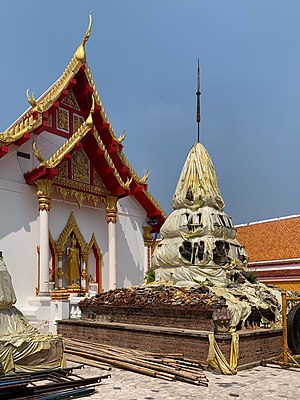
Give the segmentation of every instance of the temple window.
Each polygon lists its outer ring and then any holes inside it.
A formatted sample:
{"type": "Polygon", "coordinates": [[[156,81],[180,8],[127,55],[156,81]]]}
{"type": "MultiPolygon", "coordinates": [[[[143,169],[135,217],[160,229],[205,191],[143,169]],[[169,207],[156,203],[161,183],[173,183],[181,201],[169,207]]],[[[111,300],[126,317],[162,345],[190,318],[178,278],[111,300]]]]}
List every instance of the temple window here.
{"type": "Polygon", "coordinates": [[[57,129],[58,129],[62,131],[70,133],[69,132],[69,111],[62,108],[58,108],[57,111],[57,119],[56,117],[57,123],[57,129]]]}

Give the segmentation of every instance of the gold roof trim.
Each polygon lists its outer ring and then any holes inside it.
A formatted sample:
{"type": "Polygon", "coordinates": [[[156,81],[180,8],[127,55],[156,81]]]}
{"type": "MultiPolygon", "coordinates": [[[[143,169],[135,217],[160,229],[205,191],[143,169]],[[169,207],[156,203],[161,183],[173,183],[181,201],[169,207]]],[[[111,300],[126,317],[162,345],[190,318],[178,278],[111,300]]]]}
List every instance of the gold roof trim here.
{"type": "Polygon", "coordinates": [[[93,89],[93,95],[95,99],[96,104],[97,104],[101,107],[101,111],[100,111],[103,122],[108,123],[110,126],[110,131],[114,139],[116,139],[116,136],[113,129],[110,124],[110,121],[104,109],[102,101],[99,94],[93,78],[92,74],[88,65],[89,64],[85,64],[86,68],[85,70],[85,74],[87,78],[89,84],[93,89]]]}
{"type": "Polygon", "coordinates": [[[121,144],[122,144],[126,136],[126,130],[123,130],[123,134],[119,136],[119,138],[117,140],[118,143],[121,144]]]}
{"type": "Polygon", "coordinates": [[[86,61],[85,48],[85,44],[89,38],[90,36],[92,24],[92,13],[90,10],[89,19],[89,24],[87,30],[85,34],[82,42],[75,53],[75,58],[76,56],[77,60],[83,63],[87,62],[86,61]]]}
{"type": "Polygon", "coordinates": [[[122,188],[126,190],[129,190],[129,187],[132,182],[132,179],[128,180],[124,183],[115,166],[107,150],[106,149],[104,144],[100,136],[97,131],[94,130],[94,136],[100,148],[104,153],[104,159],[105,157],[107,163],[110,167],[114,169],[114,175],[117,180],[122,188]]]}
{"type": "Polygon", "coordinates": [[[146,190],[144,190],[144,192],[148,198],[153,204],[161,213],[161,214],[165,219],[167,218],[167,214],[164,211],[159,204],[152,195],[151,193],[146,190]]]}
{"type": "Polygon", "coordinates": [[[49,168],[53,168],[55,167],[62,161],[66,154],[68,154],[75,146],[86,135],[91,128],[85,121],[79,128],[58,150],[46,161],[45,161],[44,165],[49,168]]]}
{"type": "MultiPolygon", "coordinates": [[[[42,123],[42,113],[48,110],[61,94],[62,90],[66,89],[69,84],[69,82],[77,73],[83,63],[76,55],[78,49],[61,76],[49,89],[40,99],[36,100],[33,94],[30,98],[28,89],[26,92],[27,100],[32,107],[7,130],[0,133],[0,143],[9,144],[21,138],[26,133],[31,131],[37,127],[42,123]],[[38,111],[38,118],[35,120],[32,114],[34,111],[38,111]]],[[[90,34],[91,16],[89,27],[81,45],[84,46],[84,44],[87,40],[90,34]]]]}
{"type": "Polygon", "coordinates": [[[5,144],[9,144],[22,138],[25,133],[29,133],[30,132],[42,123],[42,116],[43,115],[39,114],[37,119],[34,119],[33,115],[31,114],[24,118],[16,124],[4,132],[0,132],[0,143],[5,144]]]}
{"type": "Polygon", "coordinates": [[[140,184],[145,184],[149,176],[149,172],[147,169],[147,173],[141,179],[139,176],[135,171],[129,162],[127,158],[123,152],[120,152],[119,155],[124,165],[129,168],[131,174],[136,182],[140,184]],[[145,177],[147,174],[148,172],[148,175],[145,179],[145,177]]]}

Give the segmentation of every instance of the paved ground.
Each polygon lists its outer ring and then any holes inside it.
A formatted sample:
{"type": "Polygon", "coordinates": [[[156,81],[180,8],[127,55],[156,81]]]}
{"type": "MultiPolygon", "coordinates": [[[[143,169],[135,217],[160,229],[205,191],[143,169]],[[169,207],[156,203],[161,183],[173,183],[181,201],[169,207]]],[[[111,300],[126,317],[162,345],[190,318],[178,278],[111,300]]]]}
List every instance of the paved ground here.
{"type": "Polygon", "coordinates": [[[225,376],[217,373],[205,372],[209,382],[208,387],[196,386],[180,382],[170,382],[155,378],[151,378],[147,376],[113,368],[110,372],[86,366],[83,370],[80,371],[80,375],[87,376],[103,375],[109,373],[111,374],[111,378],[103,380],[101,384],[96,387],[96,392],[91,396],[83,398],[94,400],[112,400],[116,399],[121,400],[172,400],[189,399],[206,400],[215,399],[219,400],[230,399],[252,400],[283,399],[296,399],[300,398],[300,368],[283,369],[277,366],[257,367],[239,372],[236,376],[225,376]]]}

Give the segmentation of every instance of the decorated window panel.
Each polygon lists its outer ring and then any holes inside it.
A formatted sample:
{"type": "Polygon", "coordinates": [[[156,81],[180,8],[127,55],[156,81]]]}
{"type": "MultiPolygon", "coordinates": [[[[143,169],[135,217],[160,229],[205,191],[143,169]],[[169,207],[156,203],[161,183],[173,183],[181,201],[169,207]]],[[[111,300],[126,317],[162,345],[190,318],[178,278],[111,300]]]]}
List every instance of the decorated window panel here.
{"type": "Polygon", "coordinates": [[[84,118],[82,116],[75,114],[73,114],[73,128],[74,132],[76,132],[84,122],[84,118]]]}
{"type": "Polygon", "coordinates": [[[59,165],[57,169],[58,173],[58,177],[59,175],[60,177],[68,179],[69,178],[68,167],[68,161],[65,161],[59,165]]]}
{"type": "Polygon", "coordinates": [[[58,130],[69,133],[69,111],[65,109],[61,108],[58,108],[57,111],[56,126],[58,130]]]}
{"type": "Polygon", "coordinates": [[[87,156],[83,150],[82,149],[77,151],[72,155],[72,166],[73,180],[85,183],[90,184],[90,162],[87,156]]]}

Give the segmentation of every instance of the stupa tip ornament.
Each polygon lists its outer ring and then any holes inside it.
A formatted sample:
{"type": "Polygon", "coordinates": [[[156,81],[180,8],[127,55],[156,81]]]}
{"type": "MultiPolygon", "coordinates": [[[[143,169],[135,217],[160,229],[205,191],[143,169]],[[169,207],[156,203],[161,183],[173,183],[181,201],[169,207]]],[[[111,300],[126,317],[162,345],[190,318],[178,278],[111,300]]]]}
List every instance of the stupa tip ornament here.
{"type": "Polygon", "coordinates": [[[174,210],[166,220],[161,229],[162,240],[156,248],[152,261],[152,265],[156,270],[156,282],[169,282],[181,286],[189,286],[202,283],[206,281],[219,286],[226,286],[230,283],[230,279],[238,272],[246,269],[248,257],[244,249],[236,239],[236,231],[230,218],[223,212],[224,204],[218,185],[217,177],[210,156],[202,144],[196,143],[189,152],[178,181],[172,203],[174,210]]]}

